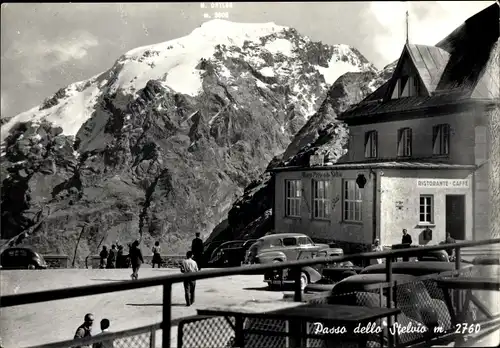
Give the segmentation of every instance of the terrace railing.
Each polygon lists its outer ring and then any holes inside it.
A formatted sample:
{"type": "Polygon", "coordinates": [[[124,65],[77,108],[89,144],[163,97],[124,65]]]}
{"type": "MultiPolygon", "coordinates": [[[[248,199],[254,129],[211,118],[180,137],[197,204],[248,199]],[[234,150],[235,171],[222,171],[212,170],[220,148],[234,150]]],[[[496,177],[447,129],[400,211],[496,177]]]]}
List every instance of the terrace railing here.
{"type": "MultiPolygon", "coordinates": [[[[464,242],[424,247],[393,250],[378,252],[371,252],[325,258],[318,258],[269,264],[234,267],[224,269],[206,270],[194,273],[177,274],[131,281],[126,281],[109,284],[100,284],[28,293],[8,295],[0,297],[0,308],[87,296],[159,286],[163,286],[162,322],[145,329],[141,327],[143,333],[153,329],[162,329],[162,348],[171,348],[171,334],[172,318],[171,314],[172,284],[179,283],[190,280],[197,280],[237,275],[263,274],[273,270],[296,269],[308,266],[346,261],[358,261],[385,258],[386,266],[386,280],[389,286],[386,303],[389,308],[393,305],[393,292],[391,288],[393,284],[392,262],[396,258],[405,256],[410,257],[417,257],[430,251],[450,249],[455,249],[455,264],[457,272],[461,267],[461,248],[467,248],[500,243],[500,239],[491,239],[482,241],[464,242]]],[[[304,299],[301,287],[300,271],[292,273],[296,275],[294,285],[294,300],[300,302],[304,299]]],[[[53,348],[68,348],[69,341],[36,347],[53,348]]],[[[95,342],[97,338],[78,340],[79,344],[95,342]]],[[[387,325],[391,326],[393,324],[390,320],[387,325]]],[[[135,330],[129,330],[129,335],[135,330]]],[[[122,337],[128,336],[124,333],[122,337]]]]}

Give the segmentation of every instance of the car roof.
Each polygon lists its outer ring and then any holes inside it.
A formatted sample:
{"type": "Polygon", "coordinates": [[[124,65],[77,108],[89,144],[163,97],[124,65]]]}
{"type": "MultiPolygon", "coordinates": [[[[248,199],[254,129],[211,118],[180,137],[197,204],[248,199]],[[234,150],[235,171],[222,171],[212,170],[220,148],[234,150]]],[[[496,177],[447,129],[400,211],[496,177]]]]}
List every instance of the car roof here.
{"type": "MultiPolygon", "coordinates": [[[[343,279],[335,285],[333,290],[336,291],[345,287],[349,290],[355,291],[364,290],[364,288],[370,285],[382,283],[386,283],[387,282],[385,274],[361,274],[353,275],[343,279]]],[[[398,282],[405,282],[413,280],[417,278],[411,275],[403,274],[393,274],[392,280],[398,282]]]]}
{"type": "Polygon", "coordinates": [[[295,233],[280,233],[276,234],[273,234],[264,236],[260,238],[259,239],[259,240],[263,240],[277,238],[296,237],[310,237],[305,234],[295,233]]]}
{"type": "MultiPolygon", "coordinates": [[[[396,262],[392,264],[392,269],[393,273],[399,273],[408,272],[421,274],[428,274],[437,273],[455,270],[455,263],[450,262],[434,261],[420,261],[416,262],[412,261],[402,261],[400,262],[396,262]]],[[[375,273],[385,273],[386,268],[386,264],[376,264],[364,268],[361,272],[362,274],[375,273]]],[[[473,265],[467,264],[462,264],[460,268],[467,268],[473,265]]]]}
{"type": "Polygon", "coordinates": [[[35,252],[32,248],[28,247],[10,247],[2,251],[2,253],[13,250],[25,250],[33,252],[35,252]]]}

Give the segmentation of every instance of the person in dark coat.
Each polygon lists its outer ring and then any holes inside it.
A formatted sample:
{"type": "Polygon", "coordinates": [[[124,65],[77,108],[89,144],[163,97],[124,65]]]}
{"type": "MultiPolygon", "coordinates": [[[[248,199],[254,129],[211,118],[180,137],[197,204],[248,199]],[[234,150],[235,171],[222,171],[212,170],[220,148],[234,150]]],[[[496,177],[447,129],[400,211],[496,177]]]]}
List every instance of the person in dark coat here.
{"type": "Polygon", "coordinates": [[[199,269],[201,269],[201,263],[204,249],[203,242],[200,236],[200,233],[196,233],[195,238],[192,242],[191,250],[193,254],[193,259],[197,264],[199,269]]]}
{"type": "Polygon", "coordinates": [[[116,268],[116,259],[117,253],[116,246],[117,245],[113,244],[110,251],[109,252],[107,262],[107,267],[108,269],[112,269],[116,268]]]}
{"type": "Polygon", "coordinates": [[[99,255],[100,255],[100,268],[102,269],[106,268],[106,264],[108,256],[108,254],[109,254],[106,246],[103,246],[101,251],[99,255]]]}
{"type": "MultiPolygon", "coordinates": [[[[402,244],[406,244],[404,245],[408,247],[408,248],[410,247],[412,243],[412,239],[411,235],[408,234],[406,229],[403,229],[402,244]]],[[[404,258],[403,256],[403,261],[409,261],[409,257],[405,256],[404,258]]]]}
{"type": "MultiPolygon", "coordinates": [[[[90,313],[89,313],[85,315],[84,319],[84,323],[79,326],[76,331],[74,337],[74,339],[79,339],[92,336],[91,333],[94,320],[94,315],[90,313]]],[[[87,346],[79,346],[73,348],[91,348],[91,344],[87,346]]]]}
{"type": "Polygon", "coordinates": [[[116,268],[125,268],[125,262],[123,252],[123,246],[121,245],[119,245],[118,248],[116,260],[116,268]]]}
{"type": "Polygon", "coordinates": [[[160,269],[162,261],[161,254],[161,250],[159,241],[156,241],[154,246],[152,249],[153,254],[152,263],[152,267],[153,269],[156,263],[160,269]]]}
{"type": "Polygon", "coordinates": [[[133,272],[131,276],[131,278],[137,280],[138,278],[138,272],[142,263],[144,262],[142,252],[140,248],[139,247],[140,242],[137,240],[135,241],[134,241],[131,247],[129,255],[131,261],[133,272]]]}

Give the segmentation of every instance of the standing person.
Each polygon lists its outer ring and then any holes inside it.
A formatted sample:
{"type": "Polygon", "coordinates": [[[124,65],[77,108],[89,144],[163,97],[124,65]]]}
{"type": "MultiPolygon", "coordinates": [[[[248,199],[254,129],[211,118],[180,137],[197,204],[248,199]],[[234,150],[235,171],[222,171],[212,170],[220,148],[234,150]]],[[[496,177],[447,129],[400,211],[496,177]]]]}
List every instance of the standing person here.
{"type": "Polygon", "coordinates": [[[124,261],[123,250],[123,246],[119,244],[116,259],[116,268],[125,268],[124,266],[125,262],[124,261]]]}
{"type": "Polygon", "coordinates": [[[156,263],[160,269],[162,261],[161,254],[161,249],[159,245],[160,244],[159,241],[156,241],[154,247],[152,248],[153,256],[152,263],[152,267],[153,269],[156,263]]]}
{"type": "MultiPolygon", "coordinates": [[[[450,232],[448,232],[446,233],[445,244],[451,244],[456,243],[456,241],[453,237],[452,239],[450,232]]],[[[446,251],[450,259],[453,258],[454,254],[454,249],[447,249],[446,251]]]]}
{"type": "MultiPolygon", "coordinates": [[[[380,243],[379,239],[375,239],[373,244],[372,247],[372,252],[380,252],[384,250],[380,244],[380,243]]],[[[384,261],[383,260],[379,258],[380,259],[372,259],[370,263],[375,264],[380,264],[384,261]]]]}
{"type": "Polygon", "coordinates": [[[107,261],[107,267],[108,269],[112,269],[116,268],[116,259],[117,253],[116,246],[117,245],[113,244],[109,253],[107,261]]]}
{"type": "MultiPolygon", "coordinates": [[[[188,273],[200,271],[199,270],[198,266],[195,260],[193,260],[193,252],[189,250],[186,254],[186,259],[182,261],[180,269],[182,273],[188,273]]],[[[185,298],[186,302],[186,306],[190,306],[194,303],[195,299],[195,294],[196,280],[189,280],[184,282],[185,298]]]]}
{"type": "MultiPolygon", "coordinates": [[[[403,229],[402,244],[404,244],[409,248],[411,245],[412,244],[412,240],[411,235],[408,234],[406,229],[403,229]]],[[[403,261],[409,261],[409,257],[405,256],[403,257],[403,261]]]]}
{"type": "Polygon", "coordinates": [[[109,254],[106,246],[103,246],[101,251],[100,254],[100,268],[102,269],[106,268],[106,262],[109,254]]]}
{"type": "Polygon", "coordinates": [[[201,270],[201,263],[204,249],[203,242],[200,236],[200,232],[195,234],[195,239],[193,239],[192,243],[191,250],[193,254],[193,258],[200,268],[201,270]]]}
{"type": "Polygon", "coordinates": [[[129,254],[132,266],[133,272],[131,276],[131,278],[137,280],[138,278],[138,272],[142,263],[144,262],[142,252],[140,248],[139,247],[140,242],[137,240],[135,241],[134,241],[131,247],[129,254]]]}
{"type": "MultiPolygon", "coordinates": [[[[94,315],[90,313],[87,313],[84,318],[84,323],[78,327],[75,333],[74,338],[75,339],[79,339],[92,336],[91,333],[94,320],[94,315]]],[[[85,345],[83,346],[77,346],[73,348],[92,348],[92,346],[90,345],[85,345]]]]}
{"type": "MultiPolygon", "coordinates": [[[[94,344],[92,348],[114,348],[114,343],[112,338],[107,338],[102,341],[94,344]]],[[[109,332],[110,322],[108,319],[102,319],[100,323],[101,331],[102,332],[96,335],[97,336],[108,333],[109,332]]]]}

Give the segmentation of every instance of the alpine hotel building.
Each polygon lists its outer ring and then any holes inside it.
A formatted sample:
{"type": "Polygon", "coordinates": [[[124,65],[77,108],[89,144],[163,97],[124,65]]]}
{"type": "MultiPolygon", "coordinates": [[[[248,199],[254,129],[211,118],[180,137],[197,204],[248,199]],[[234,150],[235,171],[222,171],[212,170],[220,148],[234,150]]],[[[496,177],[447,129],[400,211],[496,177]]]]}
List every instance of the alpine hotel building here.
{"type": "Polygon", "coordinates": [[[460,240],[484,239],[480,233],[488,233],[488,118],[499,99],[499,6],[494,4],[469,19],[434,47],[406,43],[391,78],[360,103],[347,110],[337,118],[348,125],[350,136],[348,153],[335,164],[303,167],[275,168],[275,200],[273,211],[275,231],[304,233],[319,241],[334,241],[346,248],[370,244],[379,237],[381,245],[388,246],[401,243],[402,229],[407,229],[415,245],[437,244],[445,239],[447,231],[454,238],[460,240]],[[430,227],[432,234],[422,233],[426,227],[430,227]]]}

